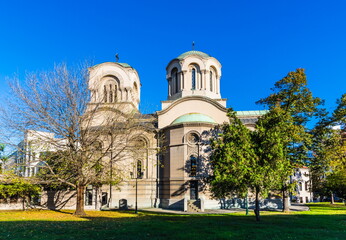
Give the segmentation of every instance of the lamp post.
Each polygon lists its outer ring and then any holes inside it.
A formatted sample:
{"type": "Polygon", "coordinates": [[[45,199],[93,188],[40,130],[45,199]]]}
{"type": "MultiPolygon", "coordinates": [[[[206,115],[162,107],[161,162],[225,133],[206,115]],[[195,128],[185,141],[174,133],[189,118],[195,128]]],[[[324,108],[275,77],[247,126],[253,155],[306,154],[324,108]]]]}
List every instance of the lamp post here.
{"type": "Polygon", "coordinates": [[[110,155],[110,178],[109,191],[110,195],[109,193],[108,209],[109,208],[111,207],[112,195],[112,187],[113,171],[113,136],[111,132],[109,133],[111,138],[110,155]]]}
{"type": "Polygon", "coordinates": [[[136,177],[134,177],[134,173],[132,172],[130,172],[132,178],[135,178],[135,214],[138,214],[138,201],[137,203],[138,197],[138,179],[142,179],[143,173],[144,172],[137,172],[136,177]]]}

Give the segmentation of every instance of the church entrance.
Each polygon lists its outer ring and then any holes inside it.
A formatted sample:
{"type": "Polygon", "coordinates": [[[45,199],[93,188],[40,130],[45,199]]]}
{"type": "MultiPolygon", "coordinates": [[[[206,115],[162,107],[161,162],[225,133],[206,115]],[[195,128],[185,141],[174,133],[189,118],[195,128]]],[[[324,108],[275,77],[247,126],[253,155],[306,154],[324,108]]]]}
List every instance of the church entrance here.
{"type": "Polygon", "coordinates": [[[190,181],[190,200],[197,200],[198,198],[198,181],[190,181]]]}

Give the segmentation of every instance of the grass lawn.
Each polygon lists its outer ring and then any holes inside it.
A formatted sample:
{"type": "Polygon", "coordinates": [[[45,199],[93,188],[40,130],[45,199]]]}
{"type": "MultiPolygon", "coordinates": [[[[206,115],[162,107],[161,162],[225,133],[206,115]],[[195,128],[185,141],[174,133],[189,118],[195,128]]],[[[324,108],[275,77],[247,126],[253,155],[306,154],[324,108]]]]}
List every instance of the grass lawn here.
{"type": "Polygon", "coordinates": [[[183,215],[163,214],[142,212],[137,215],[128,212],[88,211],[88,218],[79,218],[72,215],[72,211],[48,211],[44,210],[28,211],[0,211],[0,240],[33,239],[51,240],[66,239],[94,239],[98,240],[117,239],[223,239],[346,239],[346,207],[340,204],[336,205],[322,204],[310,204],[311,211],[303,212],[292,212],[288,214],[276,212],[262,212],[261,222],[256,222],[253,214],[246,216],[242,213],[215,215],[183,215]]]}

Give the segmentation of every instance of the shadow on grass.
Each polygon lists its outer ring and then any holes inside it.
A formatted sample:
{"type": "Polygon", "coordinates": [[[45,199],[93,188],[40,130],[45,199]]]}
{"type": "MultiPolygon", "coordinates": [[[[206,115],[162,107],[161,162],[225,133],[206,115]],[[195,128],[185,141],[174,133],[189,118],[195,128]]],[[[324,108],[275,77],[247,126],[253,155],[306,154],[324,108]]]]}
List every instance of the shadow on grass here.
{"type": "Polygon", "coordinates": [[[344,236],[345,225],[336,223],[341,220],[346,221],[346,215],[328,216],[301,215],[285,216],[263,216],[260,223],[255,222],[254,217],[238,216],[178,216],[174,215],[168,216],[157,216],[146,216],[138,218],[129,218],[115,219],[98,217],[94,218],[87,218],[91,221],[51,222],[42,221],[4,222],[0,223],[0,235],[5,237],[0,239],[114,239],[227,239],[231,238],[244,239],[286,239],[290,238],[295,239],[305,239],[309,238],[320,239],[342,239],[344,236]]]}
{"type": "MultiPolygon", "coordinates": [[[[262,215],[261,222],[256,222],[253,215],[248,216],[242,215],[223,214],[217,215],[180,215],[152,212],[139,212],[138,217],[114,217],[110,216],[100,217],[87,216],[79,221],[32,221],[0,222],[0,239],[9,239],[13,240],[20,239],[48,239],[52,240],[65,239],[147,239],[153,240],[158,239],[261,239],[344,239],[346,226],[346,214],[325,215],[311,214],[274,214],[262,215]]],[[[131,211],[120,211],[127,214],[134,213],[131,211]]]]}

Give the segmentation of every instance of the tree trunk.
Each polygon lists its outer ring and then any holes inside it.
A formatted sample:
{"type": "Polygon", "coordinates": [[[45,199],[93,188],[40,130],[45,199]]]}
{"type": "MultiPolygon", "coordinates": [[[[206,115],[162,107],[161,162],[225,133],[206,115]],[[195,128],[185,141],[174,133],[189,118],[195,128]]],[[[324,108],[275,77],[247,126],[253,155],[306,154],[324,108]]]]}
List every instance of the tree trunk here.
{"type": "Polygon", "coordinates": [[[284,190],[282,191],[283,199],[283,212],[289,212],[289,198],[287,193],[286,190],[284,190]]]}
{"type": "Polygon", "coordinates": [[[331,194],[331,204],[334,204],[334,195],[332,191],[331,194]]]}
{"type": "Polygon", "coordinates": [[[77,196],[76,209],[74,213],[74,215],[83,216],[87,215],[86,214],[84,210],[84,197],[85,185],[77,185],[77,196]]]}
{"type": "Polygon", "coordinates": [[[22,210],[25,211],[25,197],[22,197],[22,210]]]}
{"type": "Polygon", "coordinates": [[[256,188],[256,193],[255,206],[255,210],[254,210],[256,217],[256,221],[260,221],[260,215],[259,200],[259,188],[256,188]]]}

